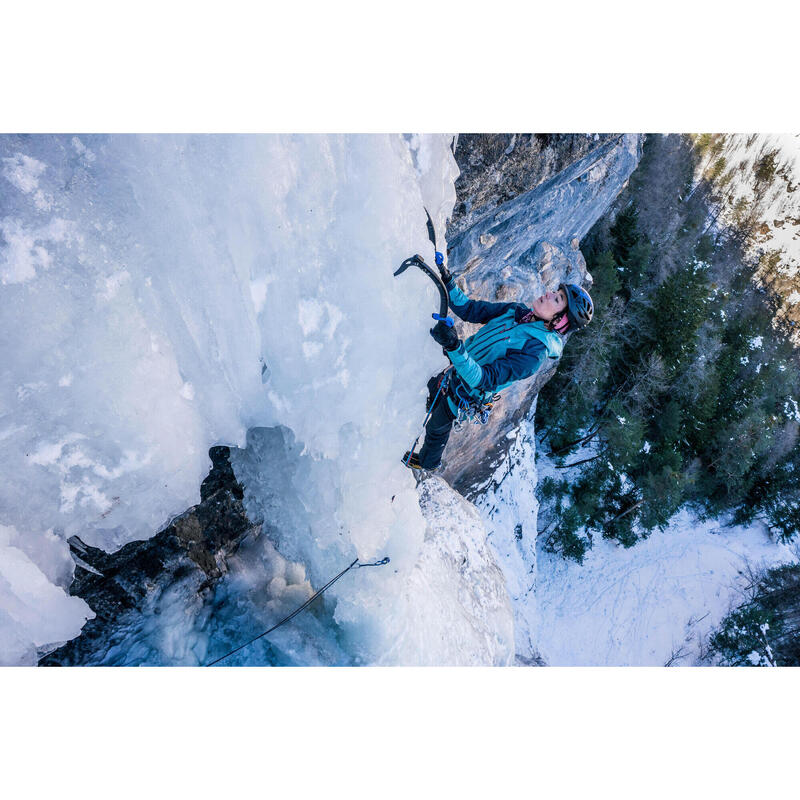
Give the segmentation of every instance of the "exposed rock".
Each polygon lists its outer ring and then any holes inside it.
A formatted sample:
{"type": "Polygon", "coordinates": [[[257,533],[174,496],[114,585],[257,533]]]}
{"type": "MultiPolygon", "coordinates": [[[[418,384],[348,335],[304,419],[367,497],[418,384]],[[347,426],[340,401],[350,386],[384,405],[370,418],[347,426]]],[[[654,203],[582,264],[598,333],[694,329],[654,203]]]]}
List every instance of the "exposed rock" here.
{"type": "Polygon", "coordinates": [[[87,545],[74,535],[69,541],[76,567],[69,594],[83,597],[97,616],[87,622],[79,636],[40,659],[40,666],[76,665],[102,662],[115,645],[136,626],[144,606],[156,604],[161,591],[178,581],[183,581],[189,590],[203,597],[226,571],[226,561],[248,534],[259,529],[247,519],[242,503],[242,488],[236,481],[228,459],[229,448],[213,447],[209,452],[213,466],[201,487],[201,503],[187,510],[151,539],[129,543],[113,554],[87,545]]]}
{"type": "Polygon", "coordinates": [[[533,188],[615,136],[615,134],[499,134],[459,134],[455,154],[461,173],[456,182],[457,201],[448,230],[448,240],[473,225],[476,221],[504,203],[533,188]]]}
{"type": "Polygon", "coordinates": [[[489,212],[475,217],[472,225],[455,233],[457,227],[451,226],[448,241],[449,266],[452,272],[489,286],[506,267],[510,267],[512,278],[522,290],[530,288],[532,282],[539,287],[543,282],[536,280],[540,267],[541,243],[546,242],[561,249],[570,265],[564,277],[578,282],[586,268],[574,243],[584,236],[623,188],[640,157],[643,137],[639,134],[627,134],[611,138],[579,160],[489,212]],[[483,243],[487,236],[494,237],[497,242],[488,250],[483,243]]]}
{"type": "MultiPolygon", "coordinates": [[[[463,227],[463,218],[451,227],[461,231],[448,241],[449,266],[465,293],[476,298],[523,302],[530,306],[534,298],[564,282],[592,285],[578,243],[624,187],[640,158],[643,138],[639,133],[608,137],[586,155],[570,163],[571,145],[550,162],[568,166],[556,174],[547,173],[542,165],[535,174],[546,179],[496,208],[473,163],[458,164],[474,177],[461,186],[474,186],[478,196],[461,200],[470,205],[471,227],[463,227]],[[473,213],[480,199],[483,203],[484,216],[473,213]]],[[[443,460],[443,477],[465,496],[474,500],[508,452],[509,436],[528,413],[536,394],[553,373],[548,369],[528,381],[518,382],[504,390],[486,425],[465,425],[453,434],[443,460]]],[[[498,192],[490,196],[497,199],[520,187],[520,179],[510,176],[498,179],[498,192]]],[[[478,327],[459,322],[458,331],[462,339],[472,334],[478,327]]],[[[503,174],[501,158],[486,168],[493,174],[503,174]]],[[[469,153],[482,152],[475,136],[469,153]]],[[[498,146],[489,135],[487,147],[490,153],[498,146]]],[[[527,180],[535,173],[526,170],[527,180]]]]}

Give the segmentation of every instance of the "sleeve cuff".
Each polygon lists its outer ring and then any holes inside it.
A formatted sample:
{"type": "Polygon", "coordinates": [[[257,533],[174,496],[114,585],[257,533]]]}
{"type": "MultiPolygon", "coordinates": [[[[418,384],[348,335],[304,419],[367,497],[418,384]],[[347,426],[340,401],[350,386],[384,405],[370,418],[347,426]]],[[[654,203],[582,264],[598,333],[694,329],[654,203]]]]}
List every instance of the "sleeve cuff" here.
{"type": "Polygon", "coordinates": [[[480,382],[483,376],[482,368],[475,362],[466,350],[463,340],[455,351],[448,351],[448,356],[456,371],[459,375],[471,388],[475,388],[480,382]]]}

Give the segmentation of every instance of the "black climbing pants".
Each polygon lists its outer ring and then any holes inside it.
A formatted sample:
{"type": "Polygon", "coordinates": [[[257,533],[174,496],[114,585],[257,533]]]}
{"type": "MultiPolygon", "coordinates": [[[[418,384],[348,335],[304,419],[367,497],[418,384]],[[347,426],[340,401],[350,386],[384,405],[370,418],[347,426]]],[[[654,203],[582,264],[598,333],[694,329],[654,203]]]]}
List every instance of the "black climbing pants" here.
{"type": "MultiPolygon", "coordinates": [[[[455,416],[451,411],[445,393],[439,393],[430,417],[426,425],[426,431],[423,445],[420,450],[418,456],[420,464],[423,469],[434,469],[439,466],[446,445],[450,435],[455,416]]],[[[429,396],[429,405],[436,394],[440,375],[436,375],[428,382],[429,396]]]]}

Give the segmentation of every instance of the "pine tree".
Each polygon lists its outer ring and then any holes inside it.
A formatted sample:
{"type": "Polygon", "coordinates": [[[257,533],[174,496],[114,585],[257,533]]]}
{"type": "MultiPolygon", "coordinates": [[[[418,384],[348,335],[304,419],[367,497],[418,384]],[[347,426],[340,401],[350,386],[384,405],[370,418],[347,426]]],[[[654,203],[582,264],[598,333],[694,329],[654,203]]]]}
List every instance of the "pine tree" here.
{"type": "MultiPolygon", "coordinates": [[[[651,140],[612,221],[600,220],[588,237],[587,263],[594,277],[595,321],[569,342],[555,377],[543,389],[537,411],[560,467],[570,470],[554,540],[561,552],[578,552],[598,532],[627,546],[666,522],[687,501],[711,517],[732,510],[740,520],[765,519],[783,539],[798,533],[800,458],[796,457],[800,428],[793,403],[800,401],[800,371],[794,347],[776,325],[776,305],[767,292],[754,290],[754,276],[769,274],[767,262],[750,259],[742,252],[758,203],[739,208],[743,230],[713,238],[707,231],[708,193],[688,191],[693,155],[668,137],[651,140]],[[675,189],[689,195],[683,203],[675,189]]],[[[705,142],[712,161],[720,159],[724,137],[713,135],[705,142]]]]}

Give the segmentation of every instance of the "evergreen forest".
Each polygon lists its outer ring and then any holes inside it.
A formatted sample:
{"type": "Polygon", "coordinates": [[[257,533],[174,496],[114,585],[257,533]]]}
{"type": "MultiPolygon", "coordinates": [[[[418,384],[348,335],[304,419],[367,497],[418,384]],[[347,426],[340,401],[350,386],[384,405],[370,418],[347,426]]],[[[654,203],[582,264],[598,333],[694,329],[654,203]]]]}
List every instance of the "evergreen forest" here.
{"type": "Polygon", "coordinates": [[[800,529],[800,488],[797,483],[800,382],[798,355],[793,339],[795,321],[786,313],[785,297],[770,275],[778,275],[776,255],[759,249],[758,186],[776,179],[775,154],[764,153],[754,166],[755,201],[735,209],[735,224],[722,224],[718,216],[731,178],[712,150],[721,148],[719,136],[647,136],[640,164],[609,213],[596,224],[582,244],[590,274],[596,315],[592,324],[568,341],[558,371],[539,394],[536,425],[563,478],[543,480],[539,489],[543,505],[550,513],[546,547],[580,562],[597,535],[628,547],[665,525],[678,509],[687,504],[702,518],[724,518],[740,525],[761,519],[778,539],[789,541],[800,529]]]}

